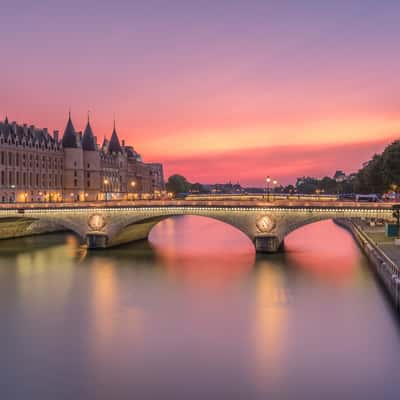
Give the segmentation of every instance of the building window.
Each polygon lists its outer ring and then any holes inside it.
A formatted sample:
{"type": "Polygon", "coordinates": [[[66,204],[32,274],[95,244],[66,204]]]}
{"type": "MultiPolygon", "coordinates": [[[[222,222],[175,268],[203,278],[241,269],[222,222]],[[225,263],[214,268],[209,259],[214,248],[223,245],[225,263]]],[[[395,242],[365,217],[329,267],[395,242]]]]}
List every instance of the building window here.
{"type": "Polygon", "coordinates": [[[77,179],[74,179],[74,186],[77,187],[78,185],[77,179]]]}

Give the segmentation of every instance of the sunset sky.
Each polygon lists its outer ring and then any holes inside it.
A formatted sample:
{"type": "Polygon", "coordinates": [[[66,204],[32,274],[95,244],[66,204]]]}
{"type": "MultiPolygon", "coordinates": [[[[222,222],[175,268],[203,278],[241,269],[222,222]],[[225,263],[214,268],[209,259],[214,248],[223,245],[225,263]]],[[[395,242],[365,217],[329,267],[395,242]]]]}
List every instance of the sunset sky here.
{"type": "Polygon", "coordinates": [[[0,112],[19,122],[64,131],[69,107],[76,128],[83,131],[89,109],[93,128],[100,141],[111,133],[114,112],[119,136],[134,145],[146,161],[164,162],[166,176],[175,173],[184,174],[189,180],[204,182],[238,181],[245,185],[263,185],[266,174],[288,184],[303,175],[332,175],[338,168],[352,173],[366,160],[400,134],[400,1],[342,0],[244,1],[224,0],[138,1],[14,0],[0,3],[0,112]]]}

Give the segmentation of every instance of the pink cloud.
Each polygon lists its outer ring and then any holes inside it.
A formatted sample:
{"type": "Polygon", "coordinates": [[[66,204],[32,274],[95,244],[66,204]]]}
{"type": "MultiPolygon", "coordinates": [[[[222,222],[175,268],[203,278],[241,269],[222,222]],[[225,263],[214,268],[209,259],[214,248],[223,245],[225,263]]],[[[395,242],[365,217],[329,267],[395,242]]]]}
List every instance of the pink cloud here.
{"type": "Polygon", "coordinates": [[[390,139],[386,138],[369,142],[362,142],[340,145],[301,145],[266,147],[243,151],[237,150],[209,155],[205,154],[188,158],[178,158],[164,159],[166,177],[176,173],[184,175],[192,182],[198,181],[204,183],[224,182],[228,181],[237,182],[246,185],[262,185],[267,175],[274,177],[284,184],[295,182],[296,177],[307,175],[319,177],[326,176],[332,176],[338,168],[348,173],[355,172],[361,167],[363,162],[369,160],[374,154],[383,150],[394,138],[390,139]]]}

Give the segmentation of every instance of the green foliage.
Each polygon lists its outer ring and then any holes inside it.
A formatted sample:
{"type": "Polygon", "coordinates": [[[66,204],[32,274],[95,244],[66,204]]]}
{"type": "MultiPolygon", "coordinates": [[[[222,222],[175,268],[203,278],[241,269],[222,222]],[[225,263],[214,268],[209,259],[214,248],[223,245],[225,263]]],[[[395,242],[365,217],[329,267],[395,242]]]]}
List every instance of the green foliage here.
{"type": "Polygon", "coordinates": [[[188,193],[190,189],[191,185],[186,179],[186,178],[180,175],[176,174],[169,177],[166,186],[168,192],[171,192],[175,194],[182,193],[188,193]]]}
{"type": "Polygon", "coordinates": [[[381,155],[375,154],[369,162],[365,164],[363,168],[359,170],[356,177],[355,186],[356,191],[362,193],[383,193],[390,190],[398,191],[400,184],[400,141],[396,141],[388,146],[381,155]]]}
{"type": "Polygon", "coordinates": [[[175,194],[182,193],[190,193],[188,192],[199,193],[204,191],[204,190],[203,186],[199,183],[195,183],[193,184],[187,181],[187,179],[181,175],[176,174],[169,177],[166,186],[167,191],[175,194]]]}

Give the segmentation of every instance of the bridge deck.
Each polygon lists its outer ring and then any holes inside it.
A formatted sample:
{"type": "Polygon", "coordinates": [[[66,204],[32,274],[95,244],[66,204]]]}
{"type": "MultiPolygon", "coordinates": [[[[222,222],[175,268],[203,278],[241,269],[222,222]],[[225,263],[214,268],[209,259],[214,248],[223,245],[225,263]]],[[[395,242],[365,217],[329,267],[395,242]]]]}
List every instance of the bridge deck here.
{"type": "Polygon", "coordinates": [[[227,207],[260,208],[313,208],[336,209],[361,209],[390,210],[394,205],[400,203],[386,202],[375,202],[336,201],[330,200],[319,201],[311,200],[276,200],[272,201],[254,200],[243,200],[239,201],[235,200],[163,200],[137,200],[135,201],[100,201],[96,202],[52,203],[0,203],[0,210],[21,210],[79,208],[105,208],[160,207],[227,207]]]}

